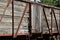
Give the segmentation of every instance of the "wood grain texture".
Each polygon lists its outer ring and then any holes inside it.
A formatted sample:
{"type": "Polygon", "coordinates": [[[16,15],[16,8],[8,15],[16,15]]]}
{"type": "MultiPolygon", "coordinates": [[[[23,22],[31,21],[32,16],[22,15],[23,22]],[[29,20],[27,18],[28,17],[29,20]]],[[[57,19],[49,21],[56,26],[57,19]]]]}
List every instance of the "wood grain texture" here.
{"type": "MultiPolygon", "coordinates": [[[[33,15],[32,15],[32,20],[34,21],[32,22],[33,24],[32,24],[32,30],[33,30],[33,32],[36,32],[37,31],[37,32],[42,32],[40,31],[42,26],[43,27],[43,31],[46,32],[48,31],[47,25],[46,25],[45,18],[42,11],[42,7],[41,6],[36,7],[35,5],[33,5],[34,8],[33,8],[33,12],[32,13],[33,15]],[[35,9],[35,8],[37,8],[35,9]],[[42,18],[40,19],[40,18],[42,18]],[[39,21],[39,20],[41,20],[39,21]],[[34,6],[35,6],[35,7],[34,6]],[[38,22],[37,22],[38,21],[38,22]],[[36,24],[36,25],[35,25],[36,24]],[[39,24],[40,24],[40,25],[39,24]],[[39,25],[39,26],[38,26],[39,25]]],[[[5,15],[2,20],[0,24],[0,34],[10,34],[12,32],[12,5],[10,4],[7,10],[6,10],[5,15]]],[[[18,1],[16,2],[16,1],[14,1],[14,26],[15,26],[15,32],[18,26],[18,23],[19,23],[20,18],[22,15],[25,6],[25,3],[19,2],[18,1]]],[[[28,8],[24,17],[24,20],[23,21],[20,29],[19,32],[23,32],[24,33],[24,32],[28,32],[28,17],[30,17],[28,16],[29,13],[28,13],[28,8]]],[[[5,7],[7,3],[7,0],[5,0],[3,1],[3,0],[0,0],[0,18],[3,12],[5,7]]],[[[50,14],[51,9],[45,8],[45,12],[46,12],[47,18],[49,23],[49,27],[51,28],[51,14],[50,14]]],[[[57,23],[58,23],[58,25],[60,25],[59,23],[59,20],[60,20],[59,16],[60,17],[60,10],[56,10],[54,9],[54,11],[57,19],[57,23]]],[[[53,28],[52,28],[54,33],[56,31],[56,24],[55,24],[55,21],[53,16],[53,28]]],[[[59,27],[60,28],[60,26],[59,27]]]]}

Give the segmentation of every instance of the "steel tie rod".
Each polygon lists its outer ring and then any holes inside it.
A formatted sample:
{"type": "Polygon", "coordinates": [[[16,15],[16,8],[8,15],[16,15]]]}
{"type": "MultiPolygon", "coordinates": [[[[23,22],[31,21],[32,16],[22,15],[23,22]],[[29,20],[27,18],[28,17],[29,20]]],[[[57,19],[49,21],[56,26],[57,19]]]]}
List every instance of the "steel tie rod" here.
{"type": "Polygon", "coordinates": [[[12,0],[12,36],[14,36],[14,0],[12,0]]]}

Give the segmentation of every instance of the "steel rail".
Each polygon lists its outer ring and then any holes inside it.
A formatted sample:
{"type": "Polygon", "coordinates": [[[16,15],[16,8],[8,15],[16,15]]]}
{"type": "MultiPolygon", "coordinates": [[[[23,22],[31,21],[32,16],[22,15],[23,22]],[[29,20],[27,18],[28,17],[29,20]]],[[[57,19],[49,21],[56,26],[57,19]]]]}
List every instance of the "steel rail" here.
{"type": "Polygon", "coordinates": [[[26,1],[20,0],[20,2],[29,3],[33,4],[34,5],[45,6],[43,7],[51,8],[55,9],[60,10],[60,7],[58,7],[47,5],[41,3],[31,2],[33,1],[29,2],[31,1],[26,1]]]}

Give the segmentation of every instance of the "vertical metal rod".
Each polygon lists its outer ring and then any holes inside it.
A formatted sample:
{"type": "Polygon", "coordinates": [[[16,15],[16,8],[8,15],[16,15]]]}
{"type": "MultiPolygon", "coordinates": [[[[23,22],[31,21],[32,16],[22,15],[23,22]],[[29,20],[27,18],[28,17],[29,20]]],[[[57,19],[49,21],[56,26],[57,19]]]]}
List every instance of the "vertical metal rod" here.
{"type": "Polygon", "coordinates": [[[58,29],[59,31],[58,26],[58,25],[55,13],[53,9],[52,10],[55,20],[56,25],[58,33],[59,33],[58,29]]]}
{"type": "Polygon", "coordinates": [[[14,36],[14,0],[12,0],[12,36],[14,36]]]}
{"type": "Polygon", "coordinates": [[[59,11],[59,35],[60,33],[60,9],[59,11]]]}
{"type": "Polygon", "coordinates": [[[52,9],[51,10],[51,33],[52,33],[53,21],[52,9]]]}
{"type": "Polygon", "coordinates": [[[31,3],[29,3],[29,19],[28,28],[30,35],[31,33],[31,27],[32,29],[31,20],[31,3]]]}
{"type": "Polygon", "coordinates": [[[44,6],[43,8],[43,14],[44,14],[47,25],[49,33],[50,35],[50,31],[48,21],[45,13],[44,6]]]}
{"type": "MultiPolygon", "coordinates": [[[[50,28],[51,32],[50,31],[51,35],[52,35],[52,33],[53,21],[52,9],[51,10],[51,30],[50,28]]],[[[51,36],[51,40],[53,37],[53,36],[51,36]]]]}

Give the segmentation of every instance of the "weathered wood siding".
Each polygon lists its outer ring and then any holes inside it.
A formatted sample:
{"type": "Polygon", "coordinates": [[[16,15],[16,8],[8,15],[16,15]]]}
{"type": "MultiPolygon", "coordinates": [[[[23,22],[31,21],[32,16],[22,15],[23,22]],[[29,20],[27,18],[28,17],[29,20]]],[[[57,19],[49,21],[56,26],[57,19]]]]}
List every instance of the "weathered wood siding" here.
{"type": "MultiPolygon", "coordinates": [[[[42,7],[41,6],[37,6],[33,5],[32,8],[32,32],[41,32],[41,31],[43,27],[43,31],[46,32],[48,31],[47,24],[46,26],[45,18],[43,14],[42,7]]],[[[0,34],[11,34],[12,32],[12,10],[11,3],[5,13],[5,15],[2,20],[0,24],[0,34]]],[[[14,24],[15,30],[14,28],[15,32],[18,26],[18,22],[19,23],[21,17],[25,7],[25,3],[20,2],[16,1],[18,2],[14,1],[14,24]]],[[[24,32],[28,32],[28,16],[29,18],[27,11],[28,13],[28,8],[24,17],[24,19],[20,28],[19,32],[23,32],[24,34],[24,32]]],[[[4,0],[0,0],[0,17],[3,13],[4,9],[7,4],[7,0],[2,1],[4,0]]],[[[52,9],[45,8],[45,10],[49,24],[50,28],[51,26],[51,17],[50,10],[52,9]]],[[[55,10],[55,14],[57,19],[58,25],[59,27],[59,22],[60,18],[59,20],[60,10],[55,10]]],[[[56,25],[54,21],[55,21],[53,17],[53,29],[54,33],[56,29],[56,25]]]]}
{"type": "MultiPolygon", "coordinates": [[[[32,5],[33,9],[32,7],[32,23],[33,27],[32,28],[33,32],[41,32],[43,29],[43,32],[48,32],[48,28],[46,23],[44,14],[43,13],[43,9],[42,11],[43,7],[42,6],[32,5]]],[[[44,9],[46,14],[49,25],[49,28],[51,28],[51,8],[46,8],[44,9]]],[[[58,25],[58,27],[60,27],[59,24],[60,17],[59,19],[60,14],[60,10],[55,10],[54,8],[54,10],[56,17],[58,25]]],[[[52,18],[53,18],[52,25],[54,26],[52,28],[53,32],[57,32],[57,29],[54,17],[54,14],[52,18]]]]}
{"type": "MultiPolygon", "coordinates": [[[[5,13],[5,15],[0,23],[0,34],[11,34],[12,32],[12,5],[10,4],[5,13]]],[[[17,29],[19,22],[23,12],[25,7],[25,3],[20,2],[16,1],[18,2],[14,1],[14,27],[15,27],[14,31],[17,29]]],[[[22,33],[27,32],[28,32],[28,16],[29,18],[27,11],[26,12],[26,13],[24,17],[24,19],[20,28],[19,32],[24,32],[22,33]]],[[[2,1],[4,0],[0,0],[0,17],[3,13],[4,9],[5,8],[7,4],[7,0],[2,1]]],[[[27,8],[27,10],[28,10],[28,9],[27,8]]]]}

